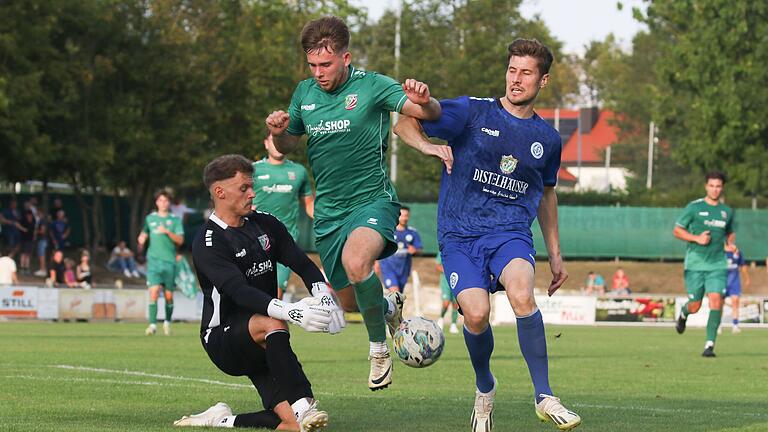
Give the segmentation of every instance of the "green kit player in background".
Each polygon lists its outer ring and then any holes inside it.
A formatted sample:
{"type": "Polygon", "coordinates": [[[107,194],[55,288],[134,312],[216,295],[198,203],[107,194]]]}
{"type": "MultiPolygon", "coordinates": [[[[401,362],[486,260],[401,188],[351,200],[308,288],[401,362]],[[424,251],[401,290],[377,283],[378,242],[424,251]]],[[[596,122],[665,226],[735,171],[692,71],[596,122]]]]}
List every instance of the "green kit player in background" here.
{"type": "Polygon", "coordinates": [[[154,335],[157,330],[157,305],[160,289],[164,290],[165,304],[165,319],[163,325],[164,335],[170,335],[171,331],[170,326],[173,310],[173,292],[175,288],[175,283],[177,256],[177,248],[184,243],[184,232],[181,220],[169,211],[171,198],[167,192],[162,191],[155,194],[155,202],[157,210],[146,216],[144,226],[138,238],[139,249],[141,250],[149,239],[149,246],[146,254],[147,262],[147,284],[150,296],[149,311],[149,325],[146,330],[146,335],[154,335]]]}
{"type": "MultiPolygon", "coordinates": [[[[306,169],[301,165],[287,159],[284,154],[275,149],[272,136],[270,133],[263,141],[268,155],[261,160],[253,163],[253,187],[255,195],[252,209],[272,214],[286,226],[294,241],[298,242],[298,228],[297,223],[299,214],[300,200],[309,218],[314,218],[314,198],[306,169]]],[[[277,268],[278,299],[282,299],[282,296],[286,289],[291,272],[289,268],[278,263],[277,268]]]]}
{"type": "Polygon", "coordinates": [[[342,308],[347,311],[359,310],[364,320],[370,341],[369,356],[371,363],[368,385],[371,390],[383,389],[391,383],[392,363],[386,341],[386,325],[392,334],[402,319],[403,294],[391,293],[384,297],[381,283],[373,272],[374,261],[390,256],[398,247],[393,240],[400,209],[396,193],[387,176],[386,151],[390,125],[390,112],[397,112],[421,119],[434,120],[440,116],[440,104],[431,97],[427,84],[410,79],[401,84],[386,76],[357,69],[351,65],[351,55],[349,51],[349,31],[345,23],[337,17],[325,17],[306,24],[301,33],[301,42],[313,77],[300,82],[294,92],[288,112],[275,111],[265,120],[279,152],[288,154],[298,148],[300,135],[307,134],[308,161],[316,182],[316,200],[314,228],[317,248],[330,283],[338,295],[342,308]]]}
{"type": "Polygon", "coordinates": [[[444,320],[443,318],[450,307],[452,307],[451,322],[449,332],[453,334],[458,334],[457,320],[458,318],[458,303],[453,295],[448,281],[446,278],[441,255],[439,251],[436,257],[436,266],[440,276],[441,299],[442,303],[440,317],[437,322],[438,326],[442,329],[444,326],[444,320]]]}
{"type": "Polygon", "coordinates": [[[687,205],[682,216],[677,221],[673,232],[675,237],[688,242],[684,266],[685,285],[688,295],[688,303],[683,306],[675,328],[680,335],[685,331],[687,316],[699,311],[705,292],[709,300],[710,311],[706,328],[706,341],[703,357],[715,357],[714,348],[718,328],[722,317],[723,299],[726,291],[727,275],[727,260],[724,248],[725,244],[735,244],[735,236],[733,226],[733,210],[720,202],[726,178],[722,172],[712,171],[706,175],[706,197],[692,201],[687,205]]]}

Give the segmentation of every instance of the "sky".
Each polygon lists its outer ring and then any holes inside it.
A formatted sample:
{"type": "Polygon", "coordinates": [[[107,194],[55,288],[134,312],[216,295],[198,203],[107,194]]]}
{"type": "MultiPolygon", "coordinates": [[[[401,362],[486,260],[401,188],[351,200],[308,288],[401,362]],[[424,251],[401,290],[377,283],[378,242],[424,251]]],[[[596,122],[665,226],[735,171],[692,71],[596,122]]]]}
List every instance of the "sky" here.
{"type": "MultiPolygon", "coordinates": [[[[619,11],[616,6],[618,0],[524,0],[521,9],[521,14],[526,18],[531,18],[535,15],[539,14],[557,39],[564,42],[564,52],[580,54],[584,52],[583,47],[592,40],[603,40],[610,32],[616,36],[623,47],[627,48],[631,47],[631,40],[634,34],[645,28],[644,24],[639,23],[632,18],[632,7],[645,8],[642,0],[622,0],[623,10],[619,11]]],[[[370,19],[376,20],[388,9],[392,9],[398,4],[398,0],[351,0],[351,3],[368,9],[370,19]]]]}

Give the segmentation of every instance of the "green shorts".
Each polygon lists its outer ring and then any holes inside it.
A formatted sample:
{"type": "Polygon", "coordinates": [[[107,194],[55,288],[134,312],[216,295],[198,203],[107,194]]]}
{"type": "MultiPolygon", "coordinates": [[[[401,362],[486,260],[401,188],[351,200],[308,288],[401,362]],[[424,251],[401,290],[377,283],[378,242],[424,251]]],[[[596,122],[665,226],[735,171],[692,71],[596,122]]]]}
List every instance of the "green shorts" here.
{"type": "Polygon", "coordinates": [[[385,243],[384,249],[378,259],[382,259],[391,255],[397,250],[397,244],[394,240],[394,231],[399,219],[400,209],[399,203],[386,200],[378,200],[364,206],[359,207],[342,220],[315,220],[316,247],[323,265],[326,276],[334,290],[340,290],[346,288],[350,283],[342,264],[342,252],[347,239],[351,232],[358,227],[366,227],[374,229],[381,235],[385,243]]]}
{"type": "Polygon", "coordinates": [[[717,293],[724,296],[726,291],[727,274],[727,270],[721,270],[704,271],[688,270],[684,271],[685,286],[688,293],[689,301],[701,301],[705,293],[717,293]]]}
{"type": "Polygon", "coordinates": [[[147,287],[162,285],[166,290],[175,291],[176,263],[174,262],[158,260],[148,260],[147,267],[147,287]]]}
{"type": "MultiPolygon", "coordinates": [[[[281,264],[282,263],[277,263],[277,283],[279,288],[283,290],[284,293],[287,288],[289,279],[292,272],[290,268],[281,264]]],[[[294,227],[288,229],[289,233],[298,245],[298,228],[294,227]]]]}

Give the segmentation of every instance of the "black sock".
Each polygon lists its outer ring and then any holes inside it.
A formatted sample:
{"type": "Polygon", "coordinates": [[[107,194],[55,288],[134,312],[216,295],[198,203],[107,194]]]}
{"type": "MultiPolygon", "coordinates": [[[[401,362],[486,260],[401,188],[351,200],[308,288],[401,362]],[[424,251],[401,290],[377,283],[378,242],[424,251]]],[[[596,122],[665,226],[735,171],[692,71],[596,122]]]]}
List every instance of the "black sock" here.
{"type": "Polygon", "coordinates": [[[272,411],[266,410],[260,412],[240,414],[236,415],[234,422],[234,427],[258,427],[262,428],[275,429],[281,422],[280,418],[272,411]]]}
{"type": "Polygon", "coordinates": [[[286,331],[279,331],[269,334],[266,338],[266,359],[271,374],[274,378],[289,404],[293,404],[298,400],[306,397],[313,398],[313,394],[311,390],[311,385],[290,345],[289,338],[289,333],[286,331]]]}

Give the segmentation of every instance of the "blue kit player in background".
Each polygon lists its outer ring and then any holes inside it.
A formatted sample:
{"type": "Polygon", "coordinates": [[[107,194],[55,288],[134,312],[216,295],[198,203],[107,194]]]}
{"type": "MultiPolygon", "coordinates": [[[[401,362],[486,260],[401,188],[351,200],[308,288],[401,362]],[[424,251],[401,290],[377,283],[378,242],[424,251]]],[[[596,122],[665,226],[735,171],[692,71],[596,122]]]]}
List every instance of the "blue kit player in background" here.
{"type": "Polygon", "coordinates": [[[725,248],[728,267],[726,290],[725,298],[731,298],[732,318],[732,333],[737,334],[741,332],[739,325],[739,316],[740,299],[742,287],[742,277],[744,287],[749,287],[750,283],[750,279],[747,265],[741,252],[735,244],[726,244],[725,248]]]}
{"type": "Polygon", "coordinates": [[[407,225],[410,217],[410,209],[406,206],[401,206],[399,220],[395,230],[394,237],[398,247],[397,251],[392,255],[378,262],[381,272],[381,276],[385,286],[390,292],[403,292],[411,271],[412,265],[412,257],[423,249],[419,232],[414,228],[407,225]]]}
{"type": "Polygon", "coordinates": [[[438,203],[438,241],[446,275],[464,317],[464,337],[476,378],[475,404],[470,421],[472,432],[490,432],[493,426],[493,405],[498,384],[490,369],[490,358],[495,343],[489,322],[491,292],[504,290],[516,316],[519,344],[531,376],[535,392],[535,413],[543,421],[552,421],[561,430],[569,430],[581,424],[581,417],[565,408],[553,394],[549,384],[547,351],[544,324],[533,294],[535,264],[531,225],[537,216],[544,237],[553,278],[547,292],[551,296],[568,278],[560,252],[558,227],[556,185],[562,147],[560,135],[533,111],[533,103],[540,90],[546,86],[553,57],[549,49],[536,40],[516,39],[508,48],[505,94],[502,98],[483,98],[463,97],[441,101],[442,115],[440,120],[420,122],[404,116],[394,130],[408,144],[425,154],[438,157],[445,163],[438,203]],[[426,136],[441,138],[448,142],[448,146],[432,144],[426,136]]]}

